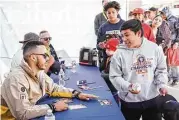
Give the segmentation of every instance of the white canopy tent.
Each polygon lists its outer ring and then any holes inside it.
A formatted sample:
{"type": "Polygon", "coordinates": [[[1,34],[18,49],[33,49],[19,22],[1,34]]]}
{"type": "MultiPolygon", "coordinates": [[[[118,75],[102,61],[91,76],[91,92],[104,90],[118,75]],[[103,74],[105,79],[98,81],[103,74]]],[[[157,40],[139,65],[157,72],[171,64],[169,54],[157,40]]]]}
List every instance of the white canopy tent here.
{"type": "MultiPolygon", "coordinates": [[[[3,0],[5,1],[0,0],[0,4],[3,6],[0,8],[1,14],[0,20],[1,25],[0,34],[1,56],[0,65],[4,64],[7,68],[1,67],[0,73],[2,78],[4,73],[8,72],[10,67],[11,59],[16,51],[22,46],[17,42],[23,39],[24,34],[30,32],[34,32],[38,34],[41,30],[47,30],[51,34],[52,38],[51,42],[57,52],[63,49],[72,59],[78,60],[80,48],[84,47],[96,47],[96,37],[94,33],[94,21],[95,15],[102,11],[102,0],[36,0],[38,1],[32,0],[3,0]]],[[[121,8],[120,13],[122,18],[126,19],[126,5],[125,0],[116,0],[121,4],[121,8]]]]}
{"type": "Polygon", "coordinates": [[[2,8],[2,6],[0,6],[0,24],[1,22],[0,27],[0,80],[1,80],[0,82],[1,84],[4,78],[4,74],[8,72],[9,70],[10,65],[11,61],[12,56],[13,58],[14,52],[15,50],[16,52],[19,47],[18,40],[16,35],[11,25],[12,24],[9,24],[6,16],[2,8]]]}

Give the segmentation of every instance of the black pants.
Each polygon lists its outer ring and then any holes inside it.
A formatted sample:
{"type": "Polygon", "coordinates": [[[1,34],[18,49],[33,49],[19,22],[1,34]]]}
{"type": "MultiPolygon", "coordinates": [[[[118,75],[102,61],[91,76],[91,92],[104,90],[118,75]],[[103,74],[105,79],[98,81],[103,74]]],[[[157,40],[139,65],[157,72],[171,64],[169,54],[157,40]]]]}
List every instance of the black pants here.
{"type": "Polygon", "coordinates": [[[121,100],[121,110],[126,120],[140,120],[140,119],[142,115],[142,120],[162,120],[162,116],[160,112],[159,112],[157,107],[156,104],[156,98],[146,101],[142,102],[132,103],[125,102],[121,100]]]}
{"type": "Polygon", "coordinates": [[[106,63],[108,55],[107,57],[107,55],[105,51],[106,50],[99,50],[98,53],[99,67],[100,72],[104,70],[105,68],[106,63]]]}

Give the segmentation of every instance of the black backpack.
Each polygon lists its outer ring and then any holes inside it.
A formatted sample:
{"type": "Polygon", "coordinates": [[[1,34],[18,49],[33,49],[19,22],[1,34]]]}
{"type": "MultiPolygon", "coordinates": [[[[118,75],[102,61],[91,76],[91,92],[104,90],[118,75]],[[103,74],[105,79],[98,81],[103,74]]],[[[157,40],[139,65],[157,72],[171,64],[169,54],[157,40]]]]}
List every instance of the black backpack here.
{"type": "Polygon", "coordinates": [[[157,98],[157,102],[158,104],[157,105],[160,112],[162,113],[164,120],[179,120],[179,102],[177,102],[177,101],[174,97],[170,95],[165,95],[167,96],[159,96],[158,100],[157,98]]]}
{"type": "Polygon", "coordinates": [[[167,101],[163,106],[163,118],[166,120],[179,120],[179,103],[177,101],[169,100],[171,101],[167,101]]]}

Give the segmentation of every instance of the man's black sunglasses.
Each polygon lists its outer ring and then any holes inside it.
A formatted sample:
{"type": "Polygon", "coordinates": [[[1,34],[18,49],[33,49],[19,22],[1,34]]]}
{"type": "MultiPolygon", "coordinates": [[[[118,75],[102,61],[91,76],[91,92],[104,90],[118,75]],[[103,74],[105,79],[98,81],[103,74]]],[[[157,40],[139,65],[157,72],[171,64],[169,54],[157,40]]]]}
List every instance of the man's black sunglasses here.
{"type": "Polygon", "coordinates": [[[35,55],[41,55],[45,58],[43,59],[47,59],[49,56],[47,53],[43,54],[38,54],[32,53],[35,55]]]}
{"type": "Polygon", "coordinates": [[[47,37],[45,38],[40,38],[45,40],[43,41],[48,41],[52,40],[52,37],[47,37]]]}

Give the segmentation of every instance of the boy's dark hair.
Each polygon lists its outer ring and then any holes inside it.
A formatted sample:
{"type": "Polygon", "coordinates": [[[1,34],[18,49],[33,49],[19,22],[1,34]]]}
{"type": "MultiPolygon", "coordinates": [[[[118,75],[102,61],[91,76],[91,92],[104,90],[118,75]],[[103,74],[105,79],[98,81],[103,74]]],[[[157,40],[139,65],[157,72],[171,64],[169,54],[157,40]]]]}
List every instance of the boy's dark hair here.
{"type": "Polygon", "coordinates": [[[135,34],[139,31],[141,30],[141,37],[143,37],[143,30],[142,25],[140,21],[136,19],[132,19],[130,20],[129,20],[123,23],[122,27],[121,25],[121,30],[120,31],[124,30],[129,29],[135,33],[135,34]]]}
{"type": "Polygon", "coordinates": [[[106,11],[110,8],[113,8],[117,10],[118,12],[120,9],[120,4],[119,3],[115,1],[110,1],[112,2],[108,2],[104,7],[104,11],[106,11]]]}
{"type": "Polygon", "coordinates": [[[29,51],[37,48],[37,46],[44,45],[41,41],[31,41],[26,44],[25,45],[23,49],[23,55],[25,58],[26,53],[29,51]]]}

